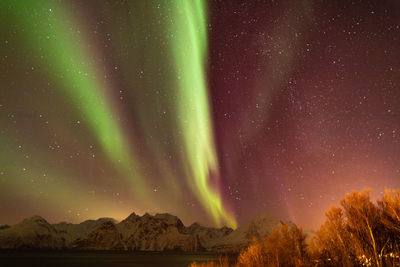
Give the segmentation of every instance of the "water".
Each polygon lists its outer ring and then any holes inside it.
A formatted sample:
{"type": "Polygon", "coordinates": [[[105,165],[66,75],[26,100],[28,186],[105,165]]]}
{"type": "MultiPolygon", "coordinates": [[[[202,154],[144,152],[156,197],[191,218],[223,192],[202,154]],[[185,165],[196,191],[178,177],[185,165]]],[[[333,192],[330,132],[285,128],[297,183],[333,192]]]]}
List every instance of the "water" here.
{"type": "Polygon", "coordinates": [[[181,267],[188,266],[192,261],[201,262],[211,261],[218,259],[218,255],[207,253],[199,253],[193,254],[177,252],[97,252],[91,251],[87,252],[63,251],[12,251],[0,250],[0,266],[38,266],[42,267],[49,266],[65,267],[90,266],[103,267],[107,266],[124,267],[132,267],[147,266],[154,267],[158,266],[169,267],[181,267]]]}

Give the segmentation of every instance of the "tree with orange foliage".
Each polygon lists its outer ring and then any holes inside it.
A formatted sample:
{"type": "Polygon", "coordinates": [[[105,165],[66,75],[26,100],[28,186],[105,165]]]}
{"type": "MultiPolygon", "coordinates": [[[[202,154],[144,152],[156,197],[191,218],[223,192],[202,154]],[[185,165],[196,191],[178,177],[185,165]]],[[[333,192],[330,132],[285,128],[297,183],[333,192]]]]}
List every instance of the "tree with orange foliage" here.
{"type": "Polygon", "coordinates": [[[310,245],[311,251],[314,254],[313,257],[318,259],[318,262],[324,266],[335,266],[340,265],[351,266],[356,258],[358,249],[356,245],[352,240],[352,236],[348,230],[344,215],[342,209],[334,207],[331,207],[325,214],[327,219],[317,232],[315,237],[310,245]]]}
{"type": "Polygon", "coordinates": [[[237,266],[249,266],[253,267],[260,266],[305,266],[309,265],[309,260],[306,249],[305,237],[306,237],[302,230],[295,225],[281,224],[279,229],[274,229],[270,236],[266,237],[264,244],[256,238],[252,245],[248,247],[248,249],[241,253],[238,258],[238,262],[237,266]]]}
{"type": "Polygon", "coordinates": [[[382,223],[385,230],[382,234],[386,241],[381,253],[383,256],[385,250],[386,254],[392,255],[392,258],[395,258],[394,255],[399,256],[400,246],[399,247],[400,237],[400,190],[392,190],[386,189],[383,198],[378,202],[378,206],[380,210],[382,223]]]}
{"type": "Polygon", "coordinates": [[[382,221],[387,228],[394,232],[400,233],[400,191],[398,191],[386,189],[384,197],[379,201],[378,200],[378,205],[382,212],[382,221]]]}
{"type": "Polygon", "coordinates": [[[254,237],[253,239],[253,243],[244,251],[239,254],[238,259],[237,266],[255,267],[260,266],[266,266],[267,262],[266,254],[265,252],[265,248],[261,241],[258,238],[254,237]]]}
{"type": "Polygon", "coordinates": [[[356,192],[354,191],[350,194],[346,194],[345,198],[340,203],[343,208],[345,217],[346,215],[348,231],[355,237],[354,241],[358,243],[358,247],[362,248],[362,254],[370,258],[374,259],[374,262],[378,267],[382,265],[380,258],[378,255],[383,245],[379,237],[379,232],[382,227],[379,211],[376,205],[373,204],[370,200],[370,188],[361,192],[356,192]]]}
{"type": "MultiPolygon", "coordinates": [[[[341,207],[331,207],[326,213],[326,221],[317,232],[310,245],[308,251],[305,241],[306,237],[300,228],[294,225],[282,224],[279,229],[275,229],[263,242],[257,239],[245,250],[240,253],[236,266],[240,267],[249,266],[367,266],[400,266],[400,191],[386,190],[385,195],[375,204],[371,202],[369,189],[359,192],[353,192],[347,195],[340,202],[341,207]]],[[[211,267],[224,265],[205,265],[211,267]]]]}
{"type": "Polygon", "coordinates": [[[341,265],[350,266],[362,264],[368,266],[386,266],[388,263],[387,255],[394,255],[393,253],[398,250],[397,240],[400,238],[400,227],[398,226],[400,222],[396,216],[400,214],[400,198],[399,193],[386,193],[382,200],[378,201],[378,206],[371,202],[370,197],[370,190],[368,189],[361,192],[353,192],[340,201],[341,208],[332,207],[326,214],[327,220],[320,228],[311,246],[313,255],[316,261],[324,265],[329,265],[334,266],[341,265]]]}

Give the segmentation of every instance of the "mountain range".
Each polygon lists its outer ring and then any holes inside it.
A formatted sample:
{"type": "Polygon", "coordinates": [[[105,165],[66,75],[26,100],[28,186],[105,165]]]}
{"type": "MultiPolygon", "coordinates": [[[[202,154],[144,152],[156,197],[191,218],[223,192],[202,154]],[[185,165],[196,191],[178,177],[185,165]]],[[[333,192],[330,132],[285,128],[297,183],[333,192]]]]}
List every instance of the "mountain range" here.
{"type": "Polygon", "coordinates": [[[110,218],[102,218],[95,220],[87,220],[79,224],[65,223],[51,224],[39,216],[33,216],[11,226],[0,226],[0,249],[63,249],[86,250],[117,250],[140,251],[166,251],[173,250],[193,252],[200,251],[236,252],[249,245],[254,237],[262,238],[270,234],[273,229],[279,227],[280,221],[268,215],[261,215],[249,222],[242,225],[235,230],[227,227],[217,228],[205,227],[195,223],[186,227],[179,218],[168,213],[152,215],[146,213],[142,217],[133,213],[120,222],[110,218]]]}

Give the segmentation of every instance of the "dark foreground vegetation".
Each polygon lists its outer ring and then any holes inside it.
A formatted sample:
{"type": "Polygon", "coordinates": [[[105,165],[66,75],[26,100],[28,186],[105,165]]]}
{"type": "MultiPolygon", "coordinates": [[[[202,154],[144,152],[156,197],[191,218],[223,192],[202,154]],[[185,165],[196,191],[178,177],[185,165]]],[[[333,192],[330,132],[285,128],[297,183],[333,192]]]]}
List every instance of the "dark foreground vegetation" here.
{"type": "Polygon", "coordinates": [[[254,239],[253,244],[240,253],[235,263],[229,263],[228,259],[222,258],[217,261],[199,264],[193,262],[190,267],[217,267],[233,266],[237,267],[246,266],[334,266],[400,266],[400,191],[386,190],[385,194],[376,204],[370,201],[370,190],[365,190],[361,192],[353,192],[340,201],[340,207],[331,207],[326,213],[326,221],[317,232],[315,236],[309,237],[298,227],[294,225],[282,224],[279,229],[274,230],[271,235],[262,240],[254,239]]]}
{"type": "Polygon", "coordinates": [[[7,267],[25,266],[34,267],[158,267],[162,266],[169,267],[186,267],[193,261],[201,262],[218,261],[218,256],[213,253],[202,252],[191,253],[175,251],[165,252],[118,251],[85,251],[63,250],[45,250],[41,249],[35,250],[0,250],[0,267],[7,267]]]}

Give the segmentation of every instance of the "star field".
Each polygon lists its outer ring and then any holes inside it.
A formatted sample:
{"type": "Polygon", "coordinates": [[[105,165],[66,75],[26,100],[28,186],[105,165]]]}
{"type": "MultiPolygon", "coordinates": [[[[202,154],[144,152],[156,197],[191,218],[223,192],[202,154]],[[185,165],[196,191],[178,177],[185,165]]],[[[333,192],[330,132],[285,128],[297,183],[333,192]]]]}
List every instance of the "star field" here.
{"type": "Polygon", "coordinates": [[[350,191],[370,187],[374,197],[380,197],[385,188],[400,188],[400,5],[395,1],[191,1],[179,0],[157,1],[7,1],[0,2],[0,77],[0,223],[14,223],[33,214],[39,214],[52,221],[81,221],[104,216],[122,219],[132,212],[169,212],[178,216],[186,223],[197,221],[203,224],[235,226],[261,213],[269,213],[283,220],[290,220],[306,228],[316,228],[322,223],[324,211],[350,191]]]}

